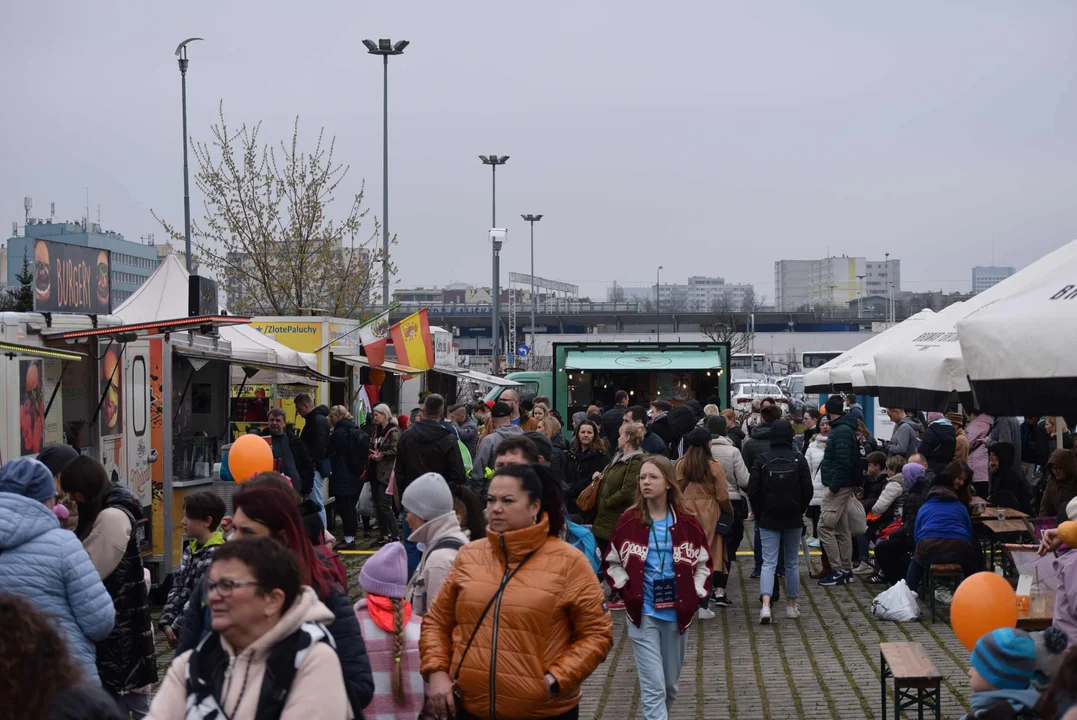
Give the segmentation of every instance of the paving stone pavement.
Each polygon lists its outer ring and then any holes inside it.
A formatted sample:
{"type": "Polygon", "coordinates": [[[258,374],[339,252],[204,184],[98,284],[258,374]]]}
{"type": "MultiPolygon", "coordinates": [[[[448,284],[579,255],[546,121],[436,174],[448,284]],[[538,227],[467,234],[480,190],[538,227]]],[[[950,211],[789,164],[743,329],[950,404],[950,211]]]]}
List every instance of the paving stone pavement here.
{"type": "MultiPolygon", "coordinates": [[[[968,654],[945,621],[897,623],[876,620],[870,614],[871,599],[881,588],[860,583],[838,588],[823,588],[807,577],[808,571],[801,557],[800,578],[800,620],[785,618],[785,587],[771,626],[758,625],[758,580],[750,579],[751,557],[741,557],[733,567],[727,590],[735,606],[716,610],[716,619],[696,622],[688,629],[689,639],[678,695],[669,720],[731,720],[799,718],[881,719],[879,642],[919,642],[942,674],[942,718],[959,718],[969,709],[968,654]]],[[[614,646],[606,660],[584,684],[580,717],[597,720],[637,720],[641,719],[636,671],[624,612],[614,612],[614,646]]],[[[366,555],[346,556],[352,600],[360,596],[358,574],[366,555]]],[[[156,633],[161,677],[171,661],[171,652],[161,632],[156,633]]],[[[888,694],[888,714],[893,714],[892,682],[888,694]]]]}

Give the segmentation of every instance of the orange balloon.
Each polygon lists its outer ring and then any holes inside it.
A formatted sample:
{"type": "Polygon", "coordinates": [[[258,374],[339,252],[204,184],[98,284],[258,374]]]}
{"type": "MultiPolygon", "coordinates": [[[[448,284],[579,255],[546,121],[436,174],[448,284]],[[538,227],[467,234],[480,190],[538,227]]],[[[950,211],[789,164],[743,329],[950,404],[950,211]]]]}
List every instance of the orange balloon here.
{"type": "Polygon", "coordinates": [[[375,386],[379,386],[383,385],[385,378],[385,371],[379,368],[371,368],[369,376],[369,383],[375,386]]]}
{"type": "Polygon", "coordinates": [[[1077,521],[1066,521],[1058,525],[1058,536],[1066,546],[1073,548],[1077,548],[1077,521]]]}
{"type": "Polygon", "coordinates": [[[999,628],[1015,628],[1017,620],[1017,604],[1015,591],[1007,580],[992,572],[979,572],[965,579],[954,594],[950,608],[951,621],[954,632],[962,644],[971,652],[980,637],[999,628]]]}
{"type": "Polygon", "coordinates": [[[233,444],[228,453],[228,464],[229,470],[235,482],[240,483],[247,481],[260,472],[272,471],[274,466],[272,450],[264,438],[251,434],[240,436],[233,444]]]}

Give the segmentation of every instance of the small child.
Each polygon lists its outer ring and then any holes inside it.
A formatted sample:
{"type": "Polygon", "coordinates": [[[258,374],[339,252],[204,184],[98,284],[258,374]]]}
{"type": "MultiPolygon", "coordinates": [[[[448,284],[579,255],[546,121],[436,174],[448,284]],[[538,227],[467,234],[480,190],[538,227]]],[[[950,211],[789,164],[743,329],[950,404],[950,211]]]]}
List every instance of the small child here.
{"type": "Polygon", "coordinates": [[[211,559],[214,549],[224,543],[224,539],[218,527],[226,511],[225,503],[214,493],[209,491],[199,491],[186,496],[184,503],[184,516],[182,523],[184,534],[190,541],[183,546],[179,569],[174,573],[172,585],[158,622],[158,627],[164,631],[171,646],[176,647],[182,628],[185,607],[194,590],[198,587],[211,559]]]}
{"type": "Polygon", "coordinates": [[[359,581],[366,596],[354,605],[375,682],[374,697],[363,712],[368,718],[414,720],[424,709],[424,684],[420,669],[419,646],[421,618],[413,614],[411,604],[405,600],[408,580],[406,549],[399,541],[384,546],[363,565],[359,581]]]}
{"type": "Polygon", "coordinates": [[[1038,717],[1034,709],[1040,697],[1040,691],[1032,687],[1031,683],[1037,671],[1037,644],[1028,632],[1009,628],[1002,628],[984,635],[977,641],[970,658],[969,682],[972,690],[971,705],[972,711],[964,718],[999,717],[1038,717]]]}

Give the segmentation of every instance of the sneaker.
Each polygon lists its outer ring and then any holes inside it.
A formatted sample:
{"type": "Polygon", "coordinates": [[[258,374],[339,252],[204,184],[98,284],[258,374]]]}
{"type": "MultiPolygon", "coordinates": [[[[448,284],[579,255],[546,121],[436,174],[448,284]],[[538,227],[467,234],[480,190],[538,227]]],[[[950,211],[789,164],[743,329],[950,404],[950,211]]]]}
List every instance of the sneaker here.
{"type": "Polygon", "coordinates": [[[761,569],[757,568],[753,570],[751,574],[750,573],[750,578],[755,579],[759,579],[761,575],[761,569]]]}
{"type": "Polygon", "coordinates": [[[612,600],[607,602],[608,609],[612,611],[617,610],[625,610],[625,602],[621,599],[616,600],[612,600]]]}
{"type": "Polygon", "coordinates": [[[732,600],[726,595],[721,595],[713,598],[711,603],[720,607],[732,607],[734,604],[732,600]]]}
{"type": "Polygon", "coordinates": [[[340,551],[354,551],[356,548],[355,541],[350,541],[352,542],[347,542],[340,545],[336,549],[340,551]]]}
{"type": "Polygon", "coordinates": [[[707,620],[715,618],[715,614],[714,611],[707,608],[700,607],[698,610],[698,616],[700,620],[707,620]]]}
{"type": "Polygon", "coordinates": [[[934,595],[937,602],[944,605],[951,605],[953,598],[953,594],[945,587],[936,588],[934,595]]]}
{"type": "Polygon", "coordinates": [[[760,625],[766,625],[770,624],[771,620],[771,608],[768,606],[763,606],[760,611],[760,625]]]}
{"type": "Polygon", "coordinates": [[[793,605],[787,605],[786,612],[786,617],[792,619],[796,619],[800,617],[800,612],[798,604],[794,603],[793,605]]]}
{"type": "Polygon", "coordinates": [[[819,586],[830,587],[845,584],[843,581],[844,574],[839,571],[834,571],[819,580],[819,586]]]}
{"type": "Polygon", "coordinates": [[[875,568],[868,562],[862,562],[853,568],[852,572],[857,575],[872,576],[875,572],[875,568]]]}
{"type": "Polygon", "coordinates": [[[810,537],[806,542],[807,546],[813,549],[817,549],[821,547],[821,541],[816,537],[810,537]]]}
{"type": "Polygon", "coordinates": [[[853,584],[855,579],[852,572],[844,572],[842,575],[840,584],[845,585],[853,584]]]}
{"type": "Polygon", "coordinates": [[[889,584],[885,577],[879,573],[875,573],[866,581],[871,584],[885,585],[889,584]]]}

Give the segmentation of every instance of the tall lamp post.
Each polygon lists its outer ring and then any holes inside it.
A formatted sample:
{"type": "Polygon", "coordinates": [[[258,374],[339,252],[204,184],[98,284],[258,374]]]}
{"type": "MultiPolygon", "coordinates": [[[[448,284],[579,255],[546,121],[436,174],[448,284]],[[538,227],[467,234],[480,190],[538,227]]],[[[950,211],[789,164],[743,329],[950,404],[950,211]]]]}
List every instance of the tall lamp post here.
{"type": "Polygon", "coordinates": [[[656,276],[656,341],[660,343],[660,324],[661,320],[660,305],[660,273],[663,268],[660,264],[657,269],[656,276]]]}
{"type": "Polygon", "coordinates": [[[499,258],[500,249],[506,234],[502,229],[500,236],[495,237],[495,230],[497,230],[496,215],[496,168],[506,163],[510,156],[500,156],[494,155],[478,155],[484,165],[489,165],[492,170],[492,217],[490,234],[493,247],[493,316],[492,320],[493,360],[492,372],[496,374],[498,369],[500,309],[499,258]]]}
{"type": "Polygon", "coordinates": [[[188,65],[187,46],[190,42],[203,40],[195,36],[180,43],[175,51],[181,76],[183,151],[184,218],[185,244],[185,260],[187,272],[192,273],[192,257],[188,167],[188,144],[186,98],[186,73],[188,65]]]}
{"type": "Polygon", "coordinates": [[[859,280],[858,295],[858,319],[862,317],[862,310],[863,288],[863,281],[866,277],[866,275],[858,275],[855,277],[859,280]]]}
{"type": "Polygon", "coordinates": [[[534,223],[540,221],[544,215],[540,214],[536,215],[525,214],[521,216],[523,220],[530,223],[530,248],[531,300],[531,321],[530,352],[534,354],[535,350],[536,299],[535,290],[534,261],[534,223]]]}
{"type": "Polygon", "coordinates": [[[388,96],[387,92],[388,74],[388,58],[392,55],[400,55],[409,44],[409,41],[399,41],[394,44],[388,39],[379,39],[378,43],[368,39],[362,41],[368,50],[368,54],[383,56],[383,213],[382,224],[383,274],[382,283],[383,309],[389,309],[389,284],[388,247],[389,243],[388,224],[388,123],[387,116],[388,96]]]}

